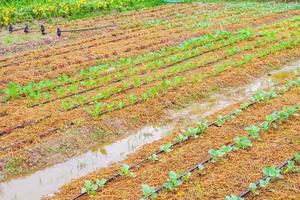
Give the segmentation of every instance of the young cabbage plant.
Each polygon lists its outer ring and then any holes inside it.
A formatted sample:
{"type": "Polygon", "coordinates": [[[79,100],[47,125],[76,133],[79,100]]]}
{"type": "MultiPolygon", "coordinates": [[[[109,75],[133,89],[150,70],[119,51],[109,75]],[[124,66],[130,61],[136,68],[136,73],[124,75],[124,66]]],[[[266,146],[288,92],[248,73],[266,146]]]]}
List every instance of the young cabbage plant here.
{"type": "Polygon", "coordinates": [[[213,163],[217,162],[217,160],[225,155],[225,153],[221,150],[210,149],[208,152],[211,156],[212,159],[211,160],[212,164],[213,163]]]}
{"type": "Polygon", "coordinates": [[[176,172],[172,171],[170,171],[169,174],[169,178],[166,183],[163,184],[163,187],[168,190],[172,190],[176,188],[178,186],[182,184],[182,181],[178,179],[178,176],[176,172]]]}
{"type": "Polygon", "coordinates": [[[251,125],[245,128],[245,129],[251,137],[255,139],[259,139],[260,137],[260,128],[254,125],[251,125]]]}
{"type": "Polygon", "coordinates": [[[157,198],[157,193],[156,193],[154,188],[146,184],[142,184],[142,189],[143,195],[145,199],[149,198],[149,197],[153,199],[157,198]]]}
{"type": "Polygon", "coordinates": [[[181,134],[180,134],[176,137],[175,141],[178,142],[182,142],[188,139],[188,137],[181,134]]]}
{"type": "Polygon", "coordinates": [[[216,122],[218,127],[221,127],[225,122],[224,116],[223,118],[221,115],[218,115],[217,120],[216,122]]]}
{"type": "Polygon", "coordinates": [[[102,180],[97,179],[95,184],[92,184],[92,182],[88,180],[87,179],[84,183],[84,186],[81,191],[81,193],[88,193],[90,195],[95,195],[95,193],[97,190],[105,185],[107,181],[106,179],[100,179],[102,180]]]}
{"type": "Polygon", "coordinates": [[[87,108],[86,109],[88,113],[89,113],[94,117],[99,117],[102,112],[104,108],[104,105],[98,102],[91,108],[93,109],[87,108]]]}
{"type": "Polygon", "coordinates": [[[297,166],[296,165],[294,160],[289,160],[287,163],[286,168],[284,170],[285,173],[290,172],[295,173],[300,172],[300,168],[297,166]]]}
{"type": "Polygon", "coordinates": [[[259,180],[259,186],[262,188],[267,188],[267,187],[269,184],[271,179],[268,177],[265,179],[263,179],[259,180]]]}
{"type": "Polygon", "coordinates": [[[158,158],[156,154],[152,154],[149,158],[149,160],[153,162],[158,161],[158,158]]]}
{"type": "Polygon", "coordinates": [[[123,164],[120,170],[120,175],[123,176],[128,176],[135,177],[136,176],[132,171],[131,173],[129,165],[125,164],[123,164]]]}
{"type": "Polygon", "coordinates": [[[164,153],[168,153],[172,151],[172,144],[171,143],[167,143],[167,144],[160,146],[160,150],[166,152],[164,153]]]}
{"type": "Polygon", "coordinates": [[[9,87],[4,89],[3,91],[6,95],[5,100],[7,100],[11,98],[11,99],[15,99],[19,98],[20,92],[21,92],[20,87],[21,86],[19,86],[15,83],[11,81],[9,83],[9,87]]]}
{"type": "Polygon", "coordinates": [[[256,183],[250,183],[249,188],[252,193],[256,195],[259,195],[258,187],[257,187],[256,183]]]}
{"type": "Polygon", "coordinates": [[[269,167],[265,167],[263,170],[264,175],[271,178],[271,179],[282,178],[281,171],[280,169],[276,169],[276,167],[275,166],[271,166],[269,167]]]}
{"type": "Polygon", "coordinates": [[[234,149],[246,149],[252,146],[251,140],[247,137],[246,136],[244,137],[240,137],[238,136],[234,138],[234,140],[235,144],[234,149]]]}
{"type": "Polygon", "coordinates": [[[258,102],[262,101],[266,99],[266,93],[264,91],[260,91],[258,92],[254,95],[252,97],[253,100],[257,102],[258,102]]]}

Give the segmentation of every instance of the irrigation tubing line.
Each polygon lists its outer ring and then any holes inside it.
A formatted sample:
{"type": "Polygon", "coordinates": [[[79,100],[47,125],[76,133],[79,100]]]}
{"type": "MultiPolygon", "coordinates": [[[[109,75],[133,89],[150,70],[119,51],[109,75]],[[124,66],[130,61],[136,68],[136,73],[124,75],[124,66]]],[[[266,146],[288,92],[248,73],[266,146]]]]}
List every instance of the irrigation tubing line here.
{"type": "Polygon", "coordinates": [[[57,32],[56,32],[59,37],[63,34],[61,33],[74,32],[81,32],[93,30],[97,30],[110,27],[117,27],[117,25],[115,24],[111,25],[109,25],[98,27],[87,28],[75,29],[63,30],[59,28],[57,28],[57,32]]]}
{"type": "MultiPolygon", "coordinates": [[[[287,165],[289,161],[293,161],[295,158],[296,157],[293,157],[287,160],[277,167],[278,170],[280,170],[287,165]]],[[[251,193],[251,191],[249,187],[248,189],[240,194],[239,197],[242,198],[246,197],[247,195],[251,193]]],[[[269,176],[265,176],[262,180],[263,180],[265,181],[268,177],[269,179],[269,176]]],[[[259,180],[257,183],[256,181],[256,185],[260,186],[259,185],[259,180]]],[[[300,152],[300,151],[298,152],[299,154],[300,152]]]]}
{"type": "MultiPolygon", "coordinates": [[[[4,147],[0,148],[0,151],[3,151],[11,148],[18,145],[21,145],[25,143],[31,142],[34,140],[32,139],[24,139],[26,140],[19,141],[4,147]]],[[[41,138],[45,137],[51,133],[52,133],[56,132],[60,130],[59,128],[53,128],[47,131],[45,131],[37,136],[39,136],[39,138],[41,138]]]]}
{"type": "Polygon", "coordinates": [[[25,121],[20,124],[13,127],[7,128],[6,130],[2,131],[0,131],[0,137],[4,135],[6,135],[17,129],[24,128],[28,126],[36,124],[45,119],[49,118],[52,115],[47,115],[43,117],[42,117],[39,119],[35,120],[31,120],[25,121]]]}

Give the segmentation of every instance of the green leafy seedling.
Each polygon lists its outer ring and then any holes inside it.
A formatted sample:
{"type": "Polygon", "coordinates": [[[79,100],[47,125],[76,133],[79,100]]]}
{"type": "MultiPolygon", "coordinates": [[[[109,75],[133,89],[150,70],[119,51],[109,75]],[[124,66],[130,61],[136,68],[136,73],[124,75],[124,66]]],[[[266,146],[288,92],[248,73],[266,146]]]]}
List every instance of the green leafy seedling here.
{"type": "Polygon", "coordinates": [[[259,193],[256,183],[250,183],[249,187],[250,191],[256,195],[259,195],[259,193]]]}
{"type": "Polygon", "coordinates": [[[273,179],[276,178],[282,178],[281,171],[280,169],[276,169],[276,167],[275,166],[271,166],[269,167],[265,167],[263,170],[264,175],[265,175],[273,179]]]}
{"type": "Polygon", "coordinates": [[[120,175],[123,176],[128,176],[135,177],[136,176],[132,171],[131,173],[129,165],[125,164],[123,164],[120,170],[120,175]]]}
{"type": "Polygon", "coordinates": [[[246,132],[247,131],[249,135],[255,139],[259,139],[260,137],[260,128],[254,125],[251,125],[245,128],[246,132]]]}
{"type": "Polygon", "coordinates": [[[171,149],[172,145],[173,144],[169,143],[161,146],[160,145],[160,150],[166,152],[164,153],[168,153],[172,151],[172,147],[171,149]]]}
{"type": "Polygon", "coordinates": [[[156,154],[152,154],[149,158],[150,161],[154,162],[158,160],[157,155],[156,154]]]}
{"type": "Polygon", "coordinates": [[[246,136],[244,137],[235,137],[234,139],[235,143],[235,147],[238,149],[246,149],[252,146],[251,140],[247,137],[246,136]]]}
{"type": "Polygon", "coordinates": [[[149,197],[153,199],[157,198],[157,193],[156,193],[154,188],[146,184],[142,184],[142,189],[143,195],[145,199],[149,198],[149,197]]]}
{"type": "Polygon", "coordinates": [[[181,142],[185,141],[188,137],[181,134],[180,134],[176,137],[175,141],[176,139],[176,142],[181,142]]]}
{"type": "Polygon", "coordinates": [[[270,178],[268,177],[265,179],[263,179],[259,180],[259,186],[263,188],[267,188],[267,186],[268,186],[270,182],[270,178]]]}
{"type": "Polygon", "coordinates": [[[182,181],[178,179],[178,176],[176,172],[172,171],[170,171],[169,174],[169,178],[165,184],[164,183],[163,187],[168,190],[172,190],[176,188],[178,186],[182,184],[182,181]]]}
{"type": "Polygon", "coordinates": [[[221,115],[218,115],[217,120],[216,122],[218,127],[220,127],[224,124],[225,120],[221,115]]]}

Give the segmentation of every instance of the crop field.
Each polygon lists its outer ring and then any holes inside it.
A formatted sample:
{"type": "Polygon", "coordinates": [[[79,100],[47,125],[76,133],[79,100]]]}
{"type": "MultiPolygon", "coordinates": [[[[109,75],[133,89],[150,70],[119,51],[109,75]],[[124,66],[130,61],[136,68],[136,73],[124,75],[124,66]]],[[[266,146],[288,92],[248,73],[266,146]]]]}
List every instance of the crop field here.
{"type": "MultiPolygon", "coordinates": [[[[47,35],[39,36],[37,22],[31,22],[32,31],[26,34],[21,31],[9,33],[5,30],[0,31],[0,199],[31,199],[129,199],[222,199],[231,200],[254,199],[300,199],[300,9],[300,5],[295,3],[203,3],[199,2],[171,4],[153,3],[152,7],[80,19],[70,21],[61,19],[46,25],[47,35]],[[143,130],[151,130],[138,139],[132,144],[128,141],[143,130]],[[83,31],[67,31],[81,28],[90,29],[83,31]],[[60,36],[56,36],[58,28],[62,31],[60,36]],[[239,92],[243,88],[244,93],[239,92]]],[[[47,3],[22,5],[22,0],[13,7],[8,3],[0,7],[0,25],[35,20],[80,15],[86,11],[107,10],[144,2],[136,0],[104,1],[101,5],[95,1],[76,1],[63,3],[56,1],[47,3]]]]}

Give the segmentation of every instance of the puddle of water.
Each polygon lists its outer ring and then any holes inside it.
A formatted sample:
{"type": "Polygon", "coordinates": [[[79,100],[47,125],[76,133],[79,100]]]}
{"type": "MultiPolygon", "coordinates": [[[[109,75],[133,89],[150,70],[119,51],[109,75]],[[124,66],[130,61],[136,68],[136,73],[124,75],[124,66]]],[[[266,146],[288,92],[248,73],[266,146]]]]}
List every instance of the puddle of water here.
{"type": "Polygon", "coordinates": [[[145,127],[133,135],[131,135],[124,139],[101,148],[97,152],[90,151],[79,156],[74,157],[64,162],[36,172],[34,174],[9,181],[8,182],[0,183],[0,199],[9,200],[34,200],[39,199],[43,196],[47,195],[51,195],[59,190],[62,185],[72,180],[86,175],[100,168],[106,167],[115,162],[118,162],[124,160],[128,154],[133,153],[143,145],[158,140],[171,132],[176,125],[182,125],[182,120],[191,122],[192,121],[198,121],[219,110],[238,102],[242,99],[250,96],[257,91],[274,85],[274,82],[280,80],[284,74],[292,75],[299,71],[300,61],[296,63],[285,67],[280,70],[273,71],[270,75],[255,80],[249,85],[232,90],[227,90],[221,94],[213,95],[210,100],[204,103],[195,103],[180,111],[173,112],[169,112],[169,114],[171,121],[168,125],[154,128],[150,126],[145,127]]]}
{"type": "Polygon", "coordinates": [[[251,82],[251,83],[245,86],[239,87],[235,89],[226,89],[221,92],[223,93],[218,93],[211,96],[209,98],[206,102],[200,103],[194,103],[185,108],[179,112],[175,112],[171,111],[168,113],[171,120],[179,122],[180,121],[189,121],[189,123],[194,123],[195,121],[199,121],[199,119],[204,118],[216,112],[236,103],[237,103],[243,99],[251,97],[255,93],[260,90],[266,89],[283,80],[289,78],[289,79],[293,78],[300,73],[300,60],[297,62],[286,66],[278,70],[275,70],[264,76],[251,82]]]}
{"type": "Polygon", "coordinates": [[[171,127],[161,127],[157,128],[151,127],[145,127],[137,133],[117,142],[102,148],[95,152],[91,151],[76,157],[74,157],[67,161],[53,166],[37,172],[31,175],[12,180],[6,183],[0,183],[0,199],[7,200],[32,200],[39,199],[43,196],[57,191],[59,187],[73,179],[83,176],[99,168],[108,166],[114,162],[120,161],[125,159],[127,155],[137,150],[141,146],[145,144],[150,143],[163,137],[171,131],[171,127]]]}

